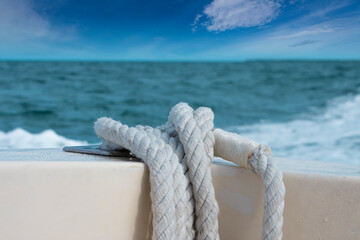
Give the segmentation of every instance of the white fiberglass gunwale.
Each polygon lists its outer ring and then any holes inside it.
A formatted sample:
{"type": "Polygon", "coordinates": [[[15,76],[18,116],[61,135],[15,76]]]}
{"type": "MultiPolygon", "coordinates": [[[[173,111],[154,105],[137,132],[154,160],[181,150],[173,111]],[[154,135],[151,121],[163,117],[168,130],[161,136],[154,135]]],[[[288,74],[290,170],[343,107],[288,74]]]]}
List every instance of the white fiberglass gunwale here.
{"type": "MultiPolygon", "coordinates": [[[[110,240],[125,239],[143,240],[151,237],[151,209],[149,173],[144,163],[120,157],[108,157],[64,152],[60,149],[24,149],[22,150],[0,150],[0,239],[14,240],[27,239],[45,240],[49,239],[56,240],[70,239],[75,240],[91,240],[106,239],[110,240]]],[[[285,239],[360,239],[360,167],[343,164],[276,158],[277,165],[283,170],[286,189],[283,234],[285,239]]],[[[219,231],[221,239],[261,239],[263,200],[263,184],[259,176],[251,171],[215,159],[212,168],[213,182],[220,209],[219,222],[219,231]]]]}

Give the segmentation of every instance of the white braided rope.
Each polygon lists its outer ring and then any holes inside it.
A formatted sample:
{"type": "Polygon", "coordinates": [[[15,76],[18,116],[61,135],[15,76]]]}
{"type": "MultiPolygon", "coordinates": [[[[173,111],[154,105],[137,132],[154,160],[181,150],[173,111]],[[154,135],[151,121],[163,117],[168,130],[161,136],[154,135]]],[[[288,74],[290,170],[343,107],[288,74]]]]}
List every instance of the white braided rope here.
{"type": "Polygon", "coordinates": [[[215,198],[215,192],[212,184],[211,163],[214,156],[214,145],[216,155],[224,158],[247,168],[253,168],[264,180],[265,191],[263,225],[263,240],[282,239],[282,214],[284,206],[284,198],[285,190],[282,180],[281,172],[277,170],[272,160],[269,148],[235,134],[231,134],[219,129],[213,130],[213,112],[208,108],[200,108],[195,111],[185,103],[179,103],[171,110],[168,122],[157,128],[138,126],[130,127],[108,118],[100,118],[94,125],[95,132],[103,141],[102,147],[107,149],[126,148],[146,163],[150,171],[151,193],[153,217],[153,239],[182,239],[215,240],[219,239],[218,228],[218,219],[219,208],[215,198]]]}
{"type": "Polygon", "coordinates": [[[262,240],[277,240],[282,238],[283,212],[284,208],[285,186],[284,186],[282,173],[276,166],[272,156],[270,148],[243,137],[237,134],[227,132],[220,129],[215,129],[214,132],[216,141],[215,146],[215,155],[233,162],[245,168],[250,168],[260,175],[264,183],[264,206],[263,221],[262,240]]]}

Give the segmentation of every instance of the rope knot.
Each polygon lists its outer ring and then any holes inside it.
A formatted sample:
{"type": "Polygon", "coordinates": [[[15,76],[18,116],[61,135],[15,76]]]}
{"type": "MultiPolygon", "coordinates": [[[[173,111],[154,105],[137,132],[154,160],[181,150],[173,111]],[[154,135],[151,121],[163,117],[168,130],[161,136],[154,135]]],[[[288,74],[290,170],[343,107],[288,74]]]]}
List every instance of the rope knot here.
{"type": "Polygon", "coordinates": [[[231,161],[247,169],[253,168],[264,180],[265,191],[263,227],[263,240],[281,239],[282,215],[285,190],[282,180],[282,173],[276,169],[272,159],[270,148],[235,134],[218,129],[214,129],[214,115],[210,108],[201,107],[195,111],[185,103],[179,103],[171,109],[168,120],[165,124],[156,128],[146,127],[139,125],[135,127],[129,127],[109,118],[99,118],[93,126],[96,133],[102,140],[101,148],[106,149],[126,148],[148,165],[150,171],[151,193],[153,216],[153,239],[176,239],[219,240],[218,219],[219,209],[212,183],[211,168],[211,163],[215,155],[231,161]]]}

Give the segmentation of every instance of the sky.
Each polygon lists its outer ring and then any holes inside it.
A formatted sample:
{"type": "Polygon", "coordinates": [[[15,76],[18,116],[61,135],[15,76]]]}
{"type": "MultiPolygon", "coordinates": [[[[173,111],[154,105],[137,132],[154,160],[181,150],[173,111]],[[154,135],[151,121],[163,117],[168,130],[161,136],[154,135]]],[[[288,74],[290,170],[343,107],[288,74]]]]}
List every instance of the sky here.
{"type": "Polygon", "coordinates": [[[114,60],[147,61],[237,61],[265,59],[329,59],[333,60],[360,59],[360,1],[348,0],[217,0],[125,0],[114,1],[106,0],[99,1],[88,0],[0,0],[0,59],[17,60],[21,59],[38,60],[114,60]]]}

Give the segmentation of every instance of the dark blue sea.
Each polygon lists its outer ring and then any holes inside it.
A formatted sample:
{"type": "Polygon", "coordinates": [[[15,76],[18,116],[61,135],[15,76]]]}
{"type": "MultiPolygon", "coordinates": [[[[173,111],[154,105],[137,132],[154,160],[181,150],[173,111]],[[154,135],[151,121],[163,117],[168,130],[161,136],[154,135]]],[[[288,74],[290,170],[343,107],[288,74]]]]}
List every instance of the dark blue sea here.
{"type": "Polygon", "coordinates": [[[98,117],[107,116],[132,126],[137,124],[157,126],[165,122],[172,106],[181,101],[189,103],[193,107],[208,106],[215,112],[215,126],[236,132],[270,146],[275,156],[302,159],[360,164],[360,61],[254,61],[233,63],[167,62],[40,62],[2,61],[0,65],[0,148],[30,148],[54,147],[100,142],[93,130],[93,123],[98,117]]]}

